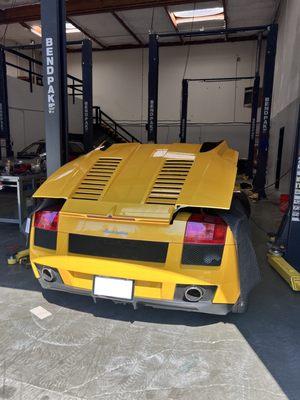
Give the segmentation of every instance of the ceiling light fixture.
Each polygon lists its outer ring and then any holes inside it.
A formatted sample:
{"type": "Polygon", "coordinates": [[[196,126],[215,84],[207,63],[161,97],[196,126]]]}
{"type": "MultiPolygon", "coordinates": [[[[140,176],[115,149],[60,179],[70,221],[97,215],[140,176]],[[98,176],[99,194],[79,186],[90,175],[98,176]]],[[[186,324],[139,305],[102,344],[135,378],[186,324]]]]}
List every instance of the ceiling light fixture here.
{"type": "MultiPolygon", "coordinates": [[[[78,33],[81,31],[77,28],[72,24],[68,22],[67,22],[65,26],[66,26],[66,34],[78,33]]],[[[40,25],[33,25],[32,27],[31,25],[30,31],[34,34],[40,37],[42,37],[42,30],[40,25]]]]}
{"type": "Polygon", "coordinates": [[[33,25],[32,27],[31,25],[30,31],[34,34],[40,37],[42,36],[41,29],[42,28],[38,25],[33,25]]]}
{"type": "Polygon", "coordinates": [[[215,7],[213,8],[207,8],[191,10],[179,11],[172,12],[173,19],[175,20],[176,24],[188,23],[193,22],[200,22],[216,20],[224,20],[224,8],[222,7],[215,7]]]}

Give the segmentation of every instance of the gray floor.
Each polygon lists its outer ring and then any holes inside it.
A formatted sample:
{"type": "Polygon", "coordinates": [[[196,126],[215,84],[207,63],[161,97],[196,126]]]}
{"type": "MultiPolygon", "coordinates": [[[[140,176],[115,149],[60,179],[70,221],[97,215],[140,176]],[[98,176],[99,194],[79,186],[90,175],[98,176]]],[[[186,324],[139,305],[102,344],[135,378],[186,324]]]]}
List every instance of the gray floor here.
{"type": "MultiPolygon", "coordinates": [[[[73,399],[120,400],[138,399],[142,400],[201,399],[211,400],[300,399],[300,293],[293,293],[284,281],[266,264],[266,236],[257,226],[253,225],[253,235],[262,271],[263,281],[252,293],[249,309],[246,314],[223,317],[142,308],[134,312],[129,306],[117,305],[104,300],[96,305],[88,298],[60,293],[42,292],[31,271],[20,267],[7,267],[5,260],[6,254],[15,250],[17,231],[13,226],[0,224],[0,385],[0,399],[12,399],[69,400],[73,399]],[[31,314],[30,310],[41,305],[53,314],[42,321],[31,314]]],[[[266,201],[254,207],[253,218],[267,230],[274,230],[279,219],[278,206],[266,201]]]]}

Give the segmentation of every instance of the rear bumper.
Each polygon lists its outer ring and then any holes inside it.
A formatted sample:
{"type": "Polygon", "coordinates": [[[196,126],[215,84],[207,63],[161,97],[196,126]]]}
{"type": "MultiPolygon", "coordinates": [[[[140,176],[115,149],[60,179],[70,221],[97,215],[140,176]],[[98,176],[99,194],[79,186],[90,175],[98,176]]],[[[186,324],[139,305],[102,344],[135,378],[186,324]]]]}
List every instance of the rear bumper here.
{"type": "MultiPolygon", "coordinates": [[[[125,303],[132,304],[135,310],[139,305],[145,306],[149,306],[155,308],[174,310],[195,312],[211,314],[218,315],[225,315],[232,311],[233,305],[231,304],[216,304],[209,301],[200,301],[195,303],[191,303],[186,301],[180,300],[158,300],[143,298],[135,298],[129,301],[125,300],[118,300],[111,298],[109,299],[117,303],[125,303]]],[[[47,282],[41,278],[38,279],[43,289],[52,290],[67,292],[74,294],[84,295],[92,297],[93,299],[97,299],[99,297],[95,297],[91,291],[81,289],[66,285],[60,282],[47,282]]]]}

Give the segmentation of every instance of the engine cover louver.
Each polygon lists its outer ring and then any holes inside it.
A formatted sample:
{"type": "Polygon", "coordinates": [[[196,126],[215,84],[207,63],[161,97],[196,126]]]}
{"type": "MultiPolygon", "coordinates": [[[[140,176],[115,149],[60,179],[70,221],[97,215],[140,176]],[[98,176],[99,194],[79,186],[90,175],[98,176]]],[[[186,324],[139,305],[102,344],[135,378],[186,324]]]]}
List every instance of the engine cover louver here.
{"type": "Polygon", "coordinates": [[[118,168],[122,158],[106,158],[102,157],[98,159],[98,160],[87,173],[73,194],[72,199],[97,201],[100,197],[118,168]]]}
{"type": "Polygon", "coordinates": [[[170,159],[166,159],[163,166],[156,179],[149,195],[146,201],[147,204],[158,204],[175,205],[178,199],[183,186],[185,182],[187,176],[193,164],[194,160],[170,159]]]}

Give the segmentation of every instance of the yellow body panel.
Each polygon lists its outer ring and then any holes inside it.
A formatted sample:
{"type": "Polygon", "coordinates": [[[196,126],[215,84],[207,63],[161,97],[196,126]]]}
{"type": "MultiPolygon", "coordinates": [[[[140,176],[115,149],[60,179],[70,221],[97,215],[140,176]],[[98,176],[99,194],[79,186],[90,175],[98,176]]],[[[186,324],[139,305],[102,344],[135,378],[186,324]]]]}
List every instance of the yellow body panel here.
{"type": "Polygon", "coordinates": [[[179,206],[189,206],[226,209],[230,208],[231,201],[235,183],[238,154],[236,151],[229,149],[226,143],[222,142],[219,146],[208,152],[200,153],[201,144],[171,144],[165,145],[143,144],[117,144],[112,146],[104,152],[96,150],[65,165],[48,178],[46,182],[38,189],[34,196],[44,198],[63,198],[68,200],[63,210],[78,213],[86,213],[87,208],[90,214],[102,215],[129,216],[148,218],[169,219],[174,209],[179,206]],[[152,187],[166,160],[191,160],[193,164],[185,181],[179,196],[174,205],[154,204],[145,204],[152,187]],[[108,159],[119,158],[121,162],[98,201],[86,200],[82,209],[82,202],[72,198],[72,194],[89,169],[95,164],[99,157],[108,159]]]}
{"type": "Polygon", "coordinates": [[[213,302],[218,303],[234,304],[239,296],[239,279],[236,249],[231,231],[228,231],[222,262],[219,267],[195,266],[186,266],[180,264],[183,243],[170,243],[166,264],[143,262],[137,262],[119,259],[119,260],[74,255],[68,254],[68,235],[64,233],[59,233],[58,238],[59,247],[55,252],[35,247],[31,238],[31,258],[36,277],[39,277],[35,264],[58,268],[66,285],[88,290],[92,289],[94,275],[130,279],[136,282],[134,295],[138,297],[153,298],[164,300],[173,299],[176,284],[199,285],[214,285],[219,286],[213,302]]]}
{"type": "Polygon", "coordinates": [[[96,150],[66,165],[53,174],[35,193],[35,197],[66,199],[59,216],[59,220],[56,250],[49,250],[34,245],[35,230],[32,226],[30,241],[30,256],[35,277],[40,278],[36,264],[58,269],[65,286],[92,291],[94,275],[102,276],[131,279],[135,282],[134,297],[161,300],[173,300],[176,285],[204,285],[218,286],[212,303],[225,304],[234,304],[240,295],[238,262],[235,242],[232,231],[228,228],[221,265],[210,267],[201,265],[195,266],[181,264],[181,259],[186,222],[191,212],[184,212],[184,207],[230,209],[236,174],[237,152],[230,150],[224,141],[213,150],[203,153],[199,152],[201,145],[195,144],[150,145],[130,144],[114,145],[104,152],[96,150]],[[164,242],[169,244],[166,261],[162,263],[84,256],[67,252],[69,234],[87,235],[93,237],[102,237],[145,241],[164,242]],[[178,181],[183,183],[181,189],[172,189],[178,184],[172,182],[167,168],[162,177],[168,181],[165,197],[162,201],[168,201],[168,193],[178,193],[177,197],[172,204],[150,204],[149,199],[154,188],[164,165],[172,166],[178,181]],[[100,182],[97,170],[102,168],[107,159],[113,160],[114,167],[108,164],[106,183],[102,185],[101,194],[96,196],[97,191],[86,185],[80,186],[88,178],[100,182]],[[179,170],[176,166],[186,162],[184,167],[179,170]],[[80,199],[80,195],[85,196],[84,200],[80,199]]]}

